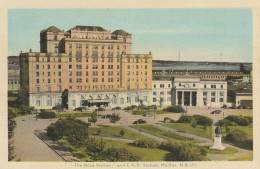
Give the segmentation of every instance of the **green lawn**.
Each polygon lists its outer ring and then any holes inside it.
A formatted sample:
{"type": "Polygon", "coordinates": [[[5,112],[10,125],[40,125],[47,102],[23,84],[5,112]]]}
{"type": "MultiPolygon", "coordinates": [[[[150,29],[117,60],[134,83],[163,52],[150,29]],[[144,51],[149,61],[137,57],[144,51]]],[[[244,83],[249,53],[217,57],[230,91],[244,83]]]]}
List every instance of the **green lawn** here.
{"type": "Polygon", "coordinates": [[[74,112],[76,113],[73,112],[71,113],[55,113],[57,118],[62,117],[70,117],[68,116],[73,117],[92,117],[90,116],[94,113],[92,112],[74,112]]]}
{"type": "Polygon", "coordinates": [[[101,136],[110,136],[123,138],[137,140],[150,140],[151,138],[141,135],[135,132],[133,132],[127,129],[121,128],[123,127],[117,126],[90,126],[88,130],[90,135],[95,134],[97,134],[97,130],[100,129],[101,129],[101,136]],[[125,133],[122,137],[120,134],[120,131],[123,129],[124,129],[125,133]]]}
{"type": "Polygon", "coordinates": [[[141,161],[176,161],[173,154],[167,151],[158,149],[145,148],[135,147],[128,143],[118,141],[106,140],[105,139],[106,145],[106,147],[110,147],[119,148],[125,149],[137,156],[141,158],[140,162],[141,161]]]}
{"type": "Polygon", "coordinates": [[[8,101],[15,101],[17,98],[18,97],[8,97],[8,101]]]}
{"type": "Polygon", "coordinates": [[[191,138],[185,137],[175,133],[160,129],[160,128],[150,125],[146,124],[145,124],[135,124],[137,125],[132,125],[133,128],[137,129],[142,131],[156,136],[159,137],[163,138],[169,141],[175,141],[192,142],[198,142],[200,141],[191,138]]]}
{"type": "Polygon", "coordinates": [[[210,147],[205,147],[208,153],[215,154],[231,154],[239,152],[237,151],[239,150],[229,147],[228,146],[225,150],[221,151],[223,150],[215,150],[208,148],[210,147]]]}
{"type": "Polygon", "coordinates": [[[212,126],[208,127],[207,128],[205,132],[203,126],[199,125],[198,124],[196,128],[193,128],[190,123],[161,123],[161,124],[171,128],[175,128],[174,129],[188,133],[189,133],[203,137],[211,139],[212,137],[212,126]]]}
{"type": "MultiPolygon", "coordinates": [[[[235,129],[239,129],[247,133],[248,139],[253,139],[253,128],[248,126],[227,126],[230,128],[230,132],[231,131],[235,129]]],[[[228,133],[225,132],[225,128],[223,127],[222,129],[223,133],[222,131],[222,136],[225,137],[228,133]]]]}

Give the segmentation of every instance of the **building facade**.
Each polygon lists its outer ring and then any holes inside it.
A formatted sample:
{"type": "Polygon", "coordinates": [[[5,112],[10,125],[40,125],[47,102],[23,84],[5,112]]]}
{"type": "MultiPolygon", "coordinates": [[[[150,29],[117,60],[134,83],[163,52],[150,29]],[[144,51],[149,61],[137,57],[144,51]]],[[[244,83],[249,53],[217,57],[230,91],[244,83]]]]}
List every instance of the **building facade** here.
{"type": "Polygon", "coordinates": [[[172,85],[172,104],[176,105],[189,106],[210,107],[221,107],[227,103],[227,82],[225,81],[209,81],[203,80],[198,76],[194,76],[187,75],[183,76],[178,76],[173,78],[172,85]]]}
{"type": "Polygon", "coordinates": [[[171,99],[172,91],[171,93],[172,87],[172,81],[167,79],[160,79],[156,80],[154,79],[152,84],[153,86],[153,94],[152,105],[163,106],[168,106],[172,104],[171,99]]]}
{"type": "Polygon", "coordinates": [[[38,108],[50,108],[62,102],[61,97],[62,93],[66,88],[68,91],[68,105],[70,109],[82,106],[87,101],[89,106],[98,106],[102,105],[113,106],[125,106],[135,104],[139,104],[140,100],[145,104],[152,101],[152,57],[151,53],[147,54],[131,54],[131,35],[123,30],[117,30],[111,33],[102,27],[86,26],[77,26],[66,32],[63,31],[53,26],[41,31],[40,37],[41,52],[20,53],[21,85],[20,93],[22,101],[26,104],[38,108]]]}

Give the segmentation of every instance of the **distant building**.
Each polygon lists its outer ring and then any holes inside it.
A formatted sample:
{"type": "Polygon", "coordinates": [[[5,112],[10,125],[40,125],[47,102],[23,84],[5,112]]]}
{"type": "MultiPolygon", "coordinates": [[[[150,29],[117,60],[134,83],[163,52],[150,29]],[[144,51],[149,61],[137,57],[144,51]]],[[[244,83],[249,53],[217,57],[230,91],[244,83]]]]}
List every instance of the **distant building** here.
{"type": "Polygon", "coordinates": [[[241,108],[253,108],[253,98],[252,91],[250,90],[239,90],[241,91],[237,91],[236,94],[236,105],[234,106],[241,108]]]}
{"type": "Polygon", "coordinates": [[[19,56],[9,56],[8,59],[8,91],[18,92],[20,88],[20,75],[19,60],[19,56]]]}
{"type": "Polygon", "coordinates": [[[145,105],[152,102],[152,54],[131,54],[131,41],[132,35],[122,30],[117,30],[111,33],[103,28],[96,26],[77,26],[65,32],[53,26],[41,31],[40,36],[41,53],[37,52],[20,53],[21,83],[21,88],[20,93],[22,101],[26,104],[38,108],[50,108],[62,102],[61,95],[66,88],[68,91],[68,108],[73,109],[87,103],[87,106],[99,106],[103,105],[110,106],[121,106],[138,105],[141,99],[145,105]]]}
{"type": "Polygon", "coordinates": [[[177,105],[187,106],[212,107],[221,107],[226,104],[227,100],[227,82],[225,81],[209,81],[203,80],[198,76],[192,76],[188,75],[184,76],[175,76],[172,82],[172,104],[177,105]]]}
{"type": "Polygon", "coordinates": [[[172,104],[171,99],[172,81],[173,80],[162,78],[160,79],[153,79],[152,85],[153,87],[153,94],[152,105],[163,106],[171,105],[172,104]]]}

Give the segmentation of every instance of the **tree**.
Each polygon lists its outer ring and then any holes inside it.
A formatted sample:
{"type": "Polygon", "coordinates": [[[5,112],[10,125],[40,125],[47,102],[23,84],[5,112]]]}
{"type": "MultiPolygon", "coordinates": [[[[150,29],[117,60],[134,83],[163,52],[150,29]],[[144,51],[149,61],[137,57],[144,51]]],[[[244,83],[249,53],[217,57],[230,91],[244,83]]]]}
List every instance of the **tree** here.
{"type": "Polygon", "coordinates": [[[68,89],[65,89],[62,94],[61,99],[62,97],[62,108],[68,109],[68,89]]]}
{"type": "Polygon", "coordinates": [[[110,118],[110,122],[113,123],[115,123],[121,119],[121,118],[117,112],[117,114],[113,113],[110,118]]]}
{"type": "Polygon", "coordinates": [[[120,135],[123,136],[125,135],[125,130],[123,129],[121,130],[120,131],[120,135]]]}
{"type": "Polygon", "coordinates": [[[97,116],[94,112],[91,116],[91,119],[90,117],[89,122],[96,123],[97,121],[97,116]]]}

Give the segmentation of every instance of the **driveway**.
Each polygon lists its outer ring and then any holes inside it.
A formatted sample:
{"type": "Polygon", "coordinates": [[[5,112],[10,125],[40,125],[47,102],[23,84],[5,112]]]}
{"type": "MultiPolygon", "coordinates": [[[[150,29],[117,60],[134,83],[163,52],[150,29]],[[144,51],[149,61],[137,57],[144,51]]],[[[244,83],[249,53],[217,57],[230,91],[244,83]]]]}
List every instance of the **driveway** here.
{"type": "Polygon", "coordinates": [[[63,161],[63,159],[59,156],[34,134],[35,129],[36,130],[42,130],[46,128],[47,126],[56,121],[56,119],[41,119],[35,120],[35,115],[29,115],[25,116],[19,117],[16,120],[17,125],[14,132],[14,137],[13,137],[15,149],[16,156],[13,161],[63,161]]]}

